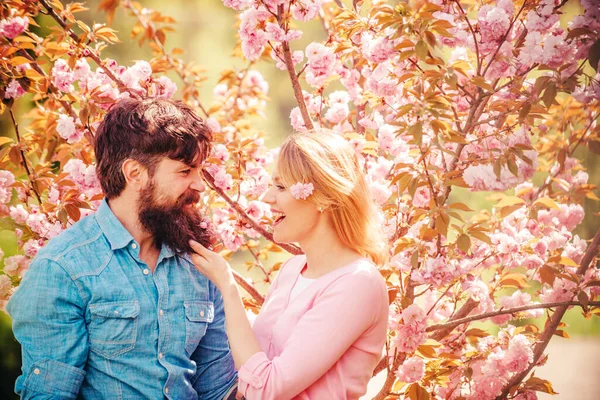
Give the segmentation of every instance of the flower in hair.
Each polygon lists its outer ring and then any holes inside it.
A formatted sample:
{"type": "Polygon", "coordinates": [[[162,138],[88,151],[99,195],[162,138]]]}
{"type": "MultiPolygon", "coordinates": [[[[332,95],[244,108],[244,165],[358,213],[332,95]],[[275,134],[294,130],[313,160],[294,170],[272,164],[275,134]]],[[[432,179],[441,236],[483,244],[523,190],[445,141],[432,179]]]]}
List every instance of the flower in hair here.
{"type": "Polygon", "coordinates": [[[314,189],[314,187],[312,183],[303,184],[299,182],[290,187],[290,190],[293,197],[297,199],[305,199],[311,195],[314,189]]]}

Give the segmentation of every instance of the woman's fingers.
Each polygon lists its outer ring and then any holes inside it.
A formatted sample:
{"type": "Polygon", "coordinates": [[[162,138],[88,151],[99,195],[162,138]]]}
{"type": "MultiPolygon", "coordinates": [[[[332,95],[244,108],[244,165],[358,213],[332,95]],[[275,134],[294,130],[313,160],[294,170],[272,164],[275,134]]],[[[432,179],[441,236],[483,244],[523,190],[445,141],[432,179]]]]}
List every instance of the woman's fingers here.
{"type": "Polygon", "coordinates": [[[193,240],[189,240],[189,244],[193,251],[203,257],[206,258],[207,255],[211,253],[210,250],[206,249],[204,246],[197,242],[193,240]]]}

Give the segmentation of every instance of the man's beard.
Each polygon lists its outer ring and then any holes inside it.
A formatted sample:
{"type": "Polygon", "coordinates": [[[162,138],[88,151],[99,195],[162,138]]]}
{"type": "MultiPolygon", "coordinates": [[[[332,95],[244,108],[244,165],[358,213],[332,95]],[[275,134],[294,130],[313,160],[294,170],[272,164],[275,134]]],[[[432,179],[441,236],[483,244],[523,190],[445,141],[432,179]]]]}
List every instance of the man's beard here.
{"type": "Polygon", "coordinates": [[[157,248],[164,244],[179,254],[194,252],[188,242],[193,239],[209,249],[214,241],[213,232],[208,228],[201,228],[203,219],[198,210],[192,205],[199,201],[200,194],[193,190],[188,190],[172,204],[161,204],[156,201],[156,185],[152,182],[140,192],[138,208],[138,218],[143,228],[152,234],[157,248]]]}

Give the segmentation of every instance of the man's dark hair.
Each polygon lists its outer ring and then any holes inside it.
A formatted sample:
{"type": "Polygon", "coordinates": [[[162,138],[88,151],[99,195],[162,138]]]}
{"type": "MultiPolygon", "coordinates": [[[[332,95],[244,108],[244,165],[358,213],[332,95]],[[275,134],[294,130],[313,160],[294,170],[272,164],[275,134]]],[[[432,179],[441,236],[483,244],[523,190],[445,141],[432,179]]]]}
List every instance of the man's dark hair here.
{"type": "Polygon", "coordinates": [[[110,109],[97,129],[95,144],[95,150],[97,175],[105,196],[109,199],[119,196],[125,188],[126,183],[122,170],[122,164],[127,159],[134,159],[146,167],[152,176],[157,163],[164,157],[183,162],[191,166],[199,165],[206,159],[210,152],[211,131],[204,122],[190,107],[179,101],[156,98],[148,98],[143,100],[131,99],[121,100],[110,109]]]}

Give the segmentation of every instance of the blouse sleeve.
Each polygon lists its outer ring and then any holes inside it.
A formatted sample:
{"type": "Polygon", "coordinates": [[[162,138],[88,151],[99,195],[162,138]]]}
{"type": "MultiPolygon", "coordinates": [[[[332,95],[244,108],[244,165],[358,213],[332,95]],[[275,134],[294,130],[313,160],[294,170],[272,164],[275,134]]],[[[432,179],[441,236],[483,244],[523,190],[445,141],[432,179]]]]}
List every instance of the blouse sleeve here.
{"type": "Polygon", "coordinates": [[[246,361],[238,373],[239,383],[239,390],[248,400],[263,399],[283,400],[292,398],[307,388],[327,372],[341,357],[354,342],[377,321],[377,314],[369,310],[381,310],[382,297],[382,287],[375,277],[361,274],[343,275],[328,286],[315,301],[314,306],[301,318],[281,355],[270,360],[264,352],[258,352],[246,361]]]}

